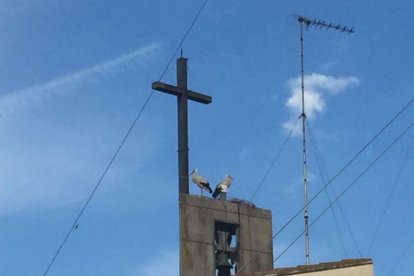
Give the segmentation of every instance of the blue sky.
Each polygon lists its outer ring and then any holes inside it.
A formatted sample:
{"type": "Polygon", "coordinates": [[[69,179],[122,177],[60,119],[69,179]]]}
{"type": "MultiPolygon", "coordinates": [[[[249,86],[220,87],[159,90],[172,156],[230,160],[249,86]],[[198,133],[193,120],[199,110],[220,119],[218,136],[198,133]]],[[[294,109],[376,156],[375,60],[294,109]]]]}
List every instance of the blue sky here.
{"type": "MultiPolygon", "coordinates": [[[[0,7],[1,38],[0,53],[0,135],[0,271],[0,275],[42,275],[150,92],[151,82],[158,80],[181,39],[204,1],[164,0],[142,1],[56,1],[2,0],[0,7]]],[[[220,181],[227,172],[235,178],[228,195],[247,200],[251,198],[299,115],[297,97],[299,70],[299,26],[294,16],[298,14],[355,27],[356,33],[351,35],[312,28],[305,32],[305,64],[308,123],[314,142],[308,141],[309,197],[316,195],[326,180],[332,177],[413,97],[414,41],[412,34],[414,5],[411,1],[334,1],[282,0],[278,1],[210,0],[183,44],[184,54],[189,60],[189,88],[213,96],[212,105],[189,104],[190,168],[195,168],[212,183],[220,181]]],[[[47,275],[122,275],[126,276],[178,275],[176,98],[160,93],[155,93],[69,239],[47,275]]],[[[333,208],[338,228],[330,210],[310,228],[311,262],[333,261],[345,258],[373,257],[376,275],[409,275],[413,269],[414,245],[409,247],[414,229],[412,200],[411,169],[414,165],[413,132],[411,128],[340,200],[333,208]],[[368,249],[379,223],[382,223],[369,254],[368,249]]],[[[295,130],[253,201],[257,206],[272,210],[274,233],[300,208],[303,200],[301,173],[301,138],[295,130]]],[[[412,122],[414,111],[411,105],[332,184],[328,191],[332,199],[356,179],[412,122]]],[[[303,222],[300,215],[274,240],[275,258],[302,230],[303,222]]],[[[276,262],[276,266],[290,266],[304,263],[303,239],[300,240],[276,262]]],[[[311,223],[330,203],[323,192],[309,207],[311,223]]],[[[174,61],[161,81],[175,84],[175,66],[174,61]]],[[[192,195],[200,192],[191,185],[192,195]]]]}

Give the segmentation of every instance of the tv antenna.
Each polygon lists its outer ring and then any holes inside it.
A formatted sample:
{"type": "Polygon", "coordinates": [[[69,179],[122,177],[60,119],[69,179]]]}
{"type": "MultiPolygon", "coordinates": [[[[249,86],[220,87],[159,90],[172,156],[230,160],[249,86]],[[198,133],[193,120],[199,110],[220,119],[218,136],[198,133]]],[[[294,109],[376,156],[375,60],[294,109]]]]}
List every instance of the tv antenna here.
{"type": "Polygon", "coordinates": [[[306,139],[306,120],[305,105],[304,62],[304,37],[303,33],[304,25],[307,30],[310,26],[314,27],[327,30],[331,29],[337,31],[350,34],[355,32],[353,28],[347,28],[349,27],[322,21],[317,19],[313,19],[302,16],[296,16],[300,26],[300,43],[301,65],[301,88],[302,112],[300,116],[302,120],[302,147],[303,169],[303,176],[304,198],[304,224],[305,246],[305,257],[306,265],[309,265],[310,261],[309,236],[309,226],[308,222],[309,218],[308,211],[308,192],[307,169],[307,162],[306,139]]]}

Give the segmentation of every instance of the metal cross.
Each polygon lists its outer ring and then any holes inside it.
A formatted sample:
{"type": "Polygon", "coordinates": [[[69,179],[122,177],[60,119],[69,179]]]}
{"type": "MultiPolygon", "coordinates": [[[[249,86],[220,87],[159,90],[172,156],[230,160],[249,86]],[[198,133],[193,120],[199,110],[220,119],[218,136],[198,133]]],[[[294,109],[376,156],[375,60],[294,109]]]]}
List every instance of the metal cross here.
{"type": "Polygon", "coordinates": [[[189,152],[188,143],[188,115],[187,100],[190,100],[205,104],[211,103],[212,97],[196,92],[187,89],[187,58],[180,57],[177,61],[177,86],[166,84],[158,81],[152,83],[152,89],[162,92],[177,96],[178,128],[178,171],[179,193],[189,194],[189,179],[188,150],[189,152]]]}

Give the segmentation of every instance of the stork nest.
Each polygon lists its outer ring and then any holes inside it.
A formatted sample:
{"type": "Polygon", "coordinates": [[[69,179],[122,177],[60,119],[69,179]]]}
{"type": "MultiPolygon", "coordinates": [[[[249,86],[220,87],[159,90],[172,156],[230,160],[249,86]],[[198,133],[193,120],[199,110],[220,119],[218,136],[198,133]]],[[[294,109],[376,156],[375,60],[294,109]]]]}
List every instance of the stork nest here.
{"type": "Polygon", "coordinates": [[[244,199],[234,198],[229,198],[228,201],[234,203],[241,205],[245,205],[253,208],[257,208],[256,207],[253,203],[249,201],[244,199]]]}

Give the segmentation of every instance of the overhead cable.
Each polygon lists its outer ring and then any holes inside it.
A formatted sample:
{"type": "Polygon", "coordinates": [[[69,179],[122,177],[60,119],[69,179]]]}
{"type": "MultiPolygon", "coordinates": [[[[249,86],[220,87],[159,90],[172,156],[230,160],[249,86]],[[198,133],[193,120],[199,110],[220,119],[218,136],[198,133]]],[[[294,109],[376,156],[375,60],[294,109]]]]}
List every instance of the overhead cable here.
{"type": "MultiPolygon", "coordinates": [[[[77,227],[79,225],[79,221],[102,182],[125,143],[127,139],[130,135],[133,129],[140,118],[143,112],[146,108],[148,104],[154,93],[154,90],[152,90],[139,110],[136,116],[123,138],[109,162],[105,168],[102,174],[91,193],[84,204],[80,212],[79,212],[64,238],[48,265],[43,274],[43,276],[47,275],[64,246],[68,240],[70,236],[77,227]]],[[[205,0],[185,33],[179,43],[161,74],[160,73],[159,81],[163,78],[172,62],[189,34],[206,5],[209,0],[205,0]]]]}
{"type": "MultiPolygon", "coordinates": [[[[310,225],[310,227],[318,221],[331,207],[334,204],[347,192],[349,191],[351,187],[361,179],[363,175],[369,171],[373,166],[376,163],[399,141],[414,125],[414,123],[411,123],[402,133],[398,135],[388,147],[383,151],[382,151],[380,155],[370,163],[368,167],[363,170],[343,191],[336,197],[334,201],[325,208],[316,218],[310,225]]],[[[304,231],[302,231],[280,254],[273,260],[273,262],[277,261],[304,233],[304,231]]]]}
{"type": "MultiPolygon", "coordinates": [[[[414,97],[408,101],[408,103],[401,108],[370,140],[336,173],[313,197],[309,200],[308,204],[311,204],[322,192],[325,188],[329,185],[337,178],[357,159],[376,139],[409,107],[414,101],[414,97]]],[[[268,246],[280,233],[284,231],[289,224],[303,211],[304,207],[302,207],[272,236],[272,239],[264,246],[268,246]]],[[[235,275],[238,275],[258,254],[254,254],[238,271],[235,275]]]]}
{"type": "Polygon", "coordinates": [[[367,253],[367,257],[369,255],[372,249],[380,229],[384,221],[384,219],[386,215],[389,208],[389,206],[394,195],[399,182],[400,182],[400,177],[408,159],[408,156],[412,148],[414,140],[414,135],[413,135],[404,156],[403,161],[399,169],[395,180],[389,194],[381,215],[380,220],[376,228],[372,239],[369,245],[367,253]]]}
{"type": "MultiPolygon", "coordinates": [[[[327,182],[324,174],[322,169],[323,165],[318,147],[316,143],[316,140],[310,127],[308,123],[307,122],[307,126],[313,151],[316,161],[318,169],[322,182],[325,183],[327,182]]],[[[345,257],[347,257],[347,252],[344,241],[341,229],[339,226],[338,220],[335,211],[333,207],[331,207],[331,212],[335,227],[338,234],[339,238],[345,257]]],[[[330,204],[332,203],[331,198],[327,189],[325,189],[325,193],[327,197],[329,205],[330,204]]],[[[332,188],[332,185],[329,186],[332,188]]]]}
{"type": "Polygon", "coordinates": [[[249,201],[252,202],[258,192],[261,188],[271,171],[274,166],[278,160],[285,147],[287,143],[291,137],[293,132],[296,127],[299,120],[297,120],[294,125],[290,131],[288,135],[282,144],[279,150],[275,156],[267,170],[256,189],[249,201]]]}
{"type": "Polygon", "coordinates": [[[393,274],[395,270],[398,266],[399,264],[404,258],[409,251],[410,249],[414,244],[414,238],[413,238],[403,251],[397,260],[392,267],[387,275],[390,276],[395,275],[393,274]]]}

